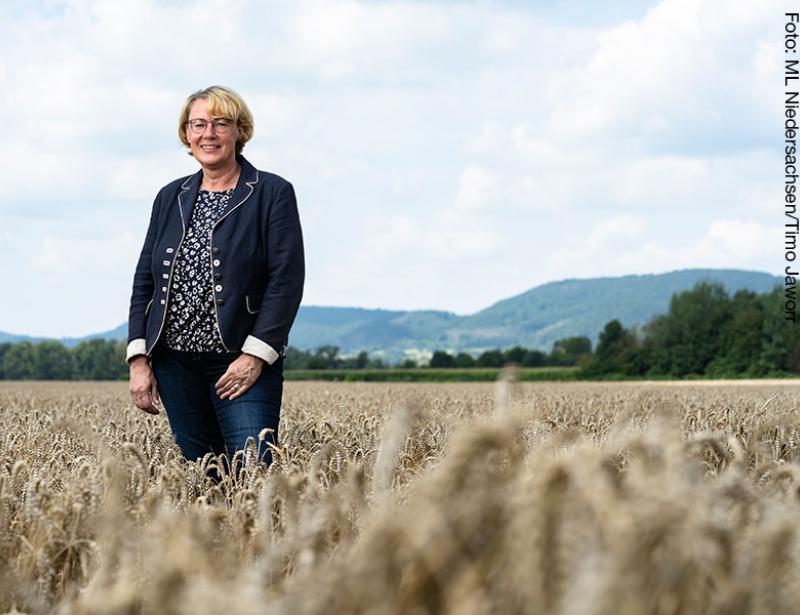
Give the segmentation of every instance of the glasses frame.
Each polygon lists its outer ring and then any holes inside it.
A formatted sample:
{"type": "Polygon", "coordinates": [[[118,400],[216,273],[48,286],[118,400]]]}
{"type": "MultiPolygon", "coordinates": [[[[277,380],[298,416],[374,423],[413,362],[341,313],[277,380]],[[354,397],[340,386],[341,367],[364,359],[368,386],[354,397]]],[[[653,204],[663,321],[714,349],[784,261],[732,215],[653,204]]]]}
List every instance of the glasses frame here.
{"type": "Polygon", "coordinates": [[[199,118],[191,119],[186,121],[187,132],[197,136],[201,135],[205,133],[209,125],[212,126],[214,132],[218,134],[226,134],[227,132],[235,127],[235,122],[231,118],[217,117],[209,121],[203,118],[199,118]],[[202,130],[198,130],[192,122],[203,122],[204,124],[202,130]],[[222,126],[219,122],[223,122],[222,126]]]}

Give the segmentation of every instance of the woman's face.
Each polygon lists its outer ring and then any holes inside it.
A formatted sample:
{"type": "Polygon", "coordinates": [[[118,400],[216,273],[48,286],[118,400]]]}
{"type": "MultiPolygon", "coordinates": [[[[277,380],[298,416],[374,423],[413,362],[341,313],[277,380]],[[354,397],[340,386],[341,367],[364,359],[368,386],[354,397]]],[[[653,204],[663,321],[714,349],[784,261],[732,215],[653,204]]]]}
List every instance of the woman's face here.
{"type": "Polygon", "coordinates": [[[235,148],[237,140],[240,136],[241,129],[232,124],[227,131],[217,132],[213,125],[214,118],[207,112],[207,100],[200,98],[191,104],[188,120],[205,119],[209,123],[201,134],[195,134],[189,125],[185,127],[186,134],[193,155],[204,168],[216,168],[228,166],[235,157],[235,148]]]}

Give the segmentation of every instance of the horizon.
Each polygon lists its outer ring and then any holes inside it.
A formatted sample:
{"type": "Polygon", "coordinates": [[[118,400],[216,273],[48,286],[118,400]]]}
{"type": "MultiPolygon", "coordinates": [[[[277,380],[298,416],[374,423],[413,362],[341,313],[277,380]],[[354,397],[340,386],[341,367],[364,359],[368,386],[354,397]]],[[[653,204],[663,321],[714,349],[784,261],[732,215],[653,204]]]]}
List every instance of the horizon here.
{"type": "Polygon", "coordinates": [[[255,116],[255,135],[243,153],[257,168],[280,174],[295,186],[305,242],[307,273],[304,296],[309,305],[439,311],[468,315],[535,287],[560,280],[649,274],[689,268],[729,268],[768,272],[782,270],[782,221],[771,204],[781,200],[781,187],[771,179],[783,161],[773,135],[782,115],[782,11],[777,1],[625,0],[608,7],[586,0],[402,2],[346,1],[287,3],[239,0],[220,12],[211,1],[111,3],[100,0],[18,0],[0,4],[0,58],[0,69],[8,127],[2,160],[6,181],[0,197],[0,269],[8,294],[0,328],[58,340],[115,329],[127,314],[133,275],[154,197],[163,185],[198,168],[179,143],[174,129],[180,105],[189,93],[214,82],[230,86],[242,95],[255,116]],[[215,41],[188,46],[173,33],[191,27],[192,41],[215,41]]]}
{"type": "MultiPolygon", "coordinates": [[[[488,305],[473,312],[460,314],[451,311],[428,308],[415,308],[410,310],[381,307],[346,306],[307,304],[301,303],[301,309],[315,308],[324,309],[360,310],[366,311],[405,312],[434,312],[451,314],[460,317],[468,317],[488,309],[502,302],[510,300],[544,286],[573,281],[591,281],[615,279],[630,277],[637,277],[656,276],[697,270],[724,271],[728,270],[746,273],[769,275],[777,279],[781,277],[766,271],[723,268],[690,268],[661,272],[634,274],[625,274],[617,276],[604,276],[581,278],[570,278],[548,281],[511,296],[498,299],[488,305]]],[[[128,323],[123,321],[116,326],[103,331],[94,331],[80,335],[58,336],[44,336],[27,333],[20,333],[6,330],[0,327],[0,333],[17,336],[59,341],[80,339],[104,334],[128,323]]]]}

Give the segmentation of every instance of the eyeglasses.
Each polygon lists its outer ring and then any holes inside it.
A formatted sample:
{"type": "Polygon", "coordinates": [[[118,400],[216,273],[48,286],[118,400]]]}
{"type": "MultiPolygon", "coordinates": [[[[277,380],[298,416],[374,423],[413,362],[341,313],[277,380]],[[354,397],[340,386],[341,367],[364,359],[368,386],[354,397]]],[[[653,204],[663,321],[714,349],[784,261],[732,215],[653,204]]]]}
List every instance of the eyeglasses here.
{"type": "Polygon", "coordinates": [[[225,118],[215,118],[210,122],[205,119],[193,119],[186,122],[194,135],[199,135],[204,133],[209,124],[213,125],[214,132],[221,134],[226,133],[232,127],[234,123],[232,120],[225,118]]]}

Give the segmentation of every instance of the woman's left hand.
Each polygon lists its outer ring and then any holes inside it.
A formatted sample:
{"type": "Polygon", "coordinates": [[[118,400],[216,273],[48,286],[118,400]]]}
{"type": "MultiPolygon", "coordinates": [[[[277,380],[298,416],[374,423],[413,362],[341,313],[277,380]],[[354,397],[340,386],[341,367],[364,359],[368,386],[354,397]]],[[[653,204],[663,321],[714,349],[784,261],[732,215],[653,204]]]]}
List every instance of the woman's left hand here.
{"type": "Polygon", "coordinates": [[[227,370],[223,376],[218,380],[215,386],[216,392],[220,399],[228,399],[233,400],[247,391],[258,378],[262,370],[264,360],[249,354],[242,354],[229,365],[227,370]]]}

